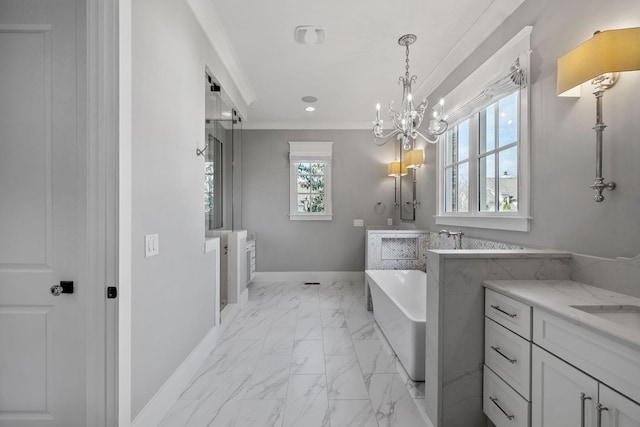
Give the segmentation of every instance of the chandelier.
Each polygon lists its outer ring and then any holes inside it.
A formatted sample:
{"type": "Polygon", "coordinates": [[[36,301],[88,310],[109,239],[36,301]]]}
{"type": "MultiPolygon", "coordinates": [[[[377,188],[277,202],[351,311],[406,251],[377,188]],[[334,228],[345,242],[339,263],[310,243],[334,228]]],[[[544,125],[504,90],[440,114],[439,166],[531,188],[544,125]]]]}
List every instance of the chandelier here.
{"type": "Polygon", "coordinates": [[[420,137],[431,143],[436,143],[439,135],[443,134],[449,126],[444,117],[443,100],[440,101],[439,106],[434,108],[433,117],[430,121],[427,129],[421,129],[427,104],[426,97],[416,106],[413,101],[412,85],[417,79],[416,75],[411,76],[409,72],[409,46],[416,41],[417,36],[413,34],[406,34],[399,38],[398,45],[406,47],[405,74],[399,78],[398,84],[402,84],[403,88],[402,102],[398,111],[393,108],[393,100],[389,105],[389,116],[394,130],[385,135],[383,125],[384,121],[380,117],[380,104],[376,104],[376,118],[373,129],[374,141],[377,145],[383,145],[393,138],[402,141],[402,146],[405,151],[413,150],[416,138],[420,137]]]}

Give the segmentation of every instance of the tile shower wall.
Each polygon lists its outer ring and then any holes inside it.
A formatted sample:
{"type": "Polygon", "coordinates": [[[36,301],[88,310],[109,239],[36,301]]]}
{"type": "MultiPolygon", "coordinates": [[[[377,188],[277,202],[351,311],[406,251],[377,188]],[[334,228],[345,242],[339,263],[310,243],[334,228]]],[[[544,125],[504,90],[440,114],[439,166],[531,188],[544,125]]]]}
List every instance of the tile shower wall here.
{"type": "MultiPolygon", "coordinates": [[[[429,249],[455,249],[454,238],[425,230],[385,230],[369,229],[366,234],[366,256],[365,269],[374,270],[402,270],[406,269],[426,271],[426,254],[429,249]]],[[[517,250],[526,248],[520,245],[463,237],[462,242],[462,248],[469,250],[517,250]]]]}

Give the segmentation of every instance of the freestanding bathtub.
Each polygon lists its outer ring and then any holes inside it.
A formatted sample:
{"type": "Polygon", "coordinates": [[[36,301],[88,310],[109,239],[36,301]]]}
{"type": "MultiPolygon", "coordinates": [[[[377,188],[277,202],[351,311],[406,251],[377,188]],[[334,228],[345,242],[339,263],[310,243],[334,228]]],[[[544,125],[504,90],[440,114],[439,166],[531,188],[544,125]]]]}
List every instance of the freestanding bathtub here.
{"type": "Polygon", "coordinates": [[[415,381],[424,381],[425,377],[426,302],[426,273],[418,270],[366,270],[365,279],[372,301],[374,317],[379,326],[410,378],[415,381]]]}

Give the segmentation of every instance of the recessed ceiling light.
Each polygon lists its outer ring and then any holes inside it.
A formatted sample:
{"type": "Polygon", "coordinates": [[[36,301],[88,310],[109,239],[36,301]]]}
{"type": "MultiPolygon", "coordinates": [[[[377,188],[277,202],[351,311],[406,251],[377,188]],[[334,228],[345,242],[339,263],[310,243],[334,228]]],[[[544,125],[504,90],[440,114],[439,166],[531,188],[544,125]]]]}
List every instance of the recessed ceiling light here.
{"type": "Polygon", "coordinates": [[[307,106],[306,108],[305,106],[305,111],[310,112],[311,112],[315,111],[315,107],[311,106],[307,106]]]}
{"type": "Polygon", "coordinates": [[[313,103],[317,102],[318,98],[313,96],[305,96],[301,98],[302,101],[306,103],[313,103]]]}
{"type": "Polygon", "coordinates": [[[224,111],[220,114],[224,117],[231,117],[232,115],[231,111],[224,111]]]}

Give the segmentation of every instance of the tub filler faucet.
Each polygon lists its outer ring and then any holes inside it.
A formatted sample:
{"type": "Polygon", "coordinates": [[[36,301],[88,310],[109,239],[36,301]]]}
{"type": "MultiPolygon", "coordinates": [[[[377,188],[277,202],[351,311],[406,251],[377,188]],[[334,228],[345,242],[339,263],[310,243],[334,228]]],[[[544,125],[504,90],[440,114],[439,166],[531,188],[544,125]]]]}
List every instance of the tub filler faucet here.
{"type": "Polygon", "coordinates": [[[438,235],[445,234],[449,237],[453,237],[454,239],[454,248],[457,249],[462,249],[462,237],[464,234],[460,228],[457,232],[453,232],[448,230],[441,230],[437,233],[440,234],[438,235]]]}

